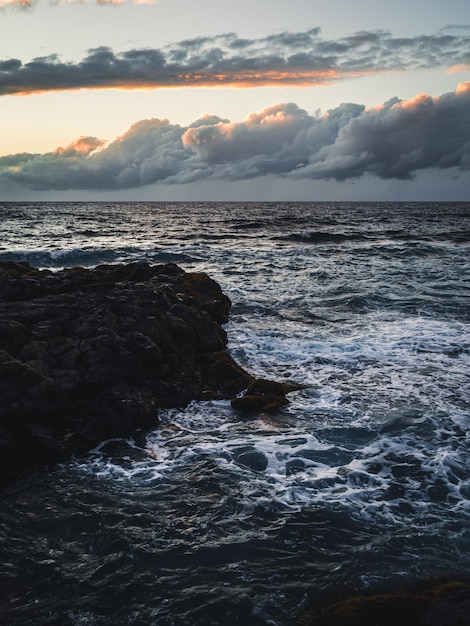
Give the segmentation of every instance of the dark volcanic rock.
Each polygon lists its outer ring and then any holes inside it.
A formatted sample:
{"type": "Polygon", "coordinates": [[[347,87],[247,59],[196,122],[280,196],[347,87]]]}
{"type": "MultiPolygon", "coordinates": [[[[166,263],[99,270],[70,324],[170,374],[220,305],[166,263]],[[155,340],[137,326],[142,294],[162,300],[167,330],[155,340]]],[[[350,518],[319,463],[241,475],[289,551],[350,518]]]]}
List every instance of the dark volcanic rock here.
{"type": "Polygon", "coordinates": [[[283,383],[261,379],[253,379],[245,391],[240,397],[236,397],[231,400],[232,407],[238,411],[246,413],[259,412],[274,413],[281,407],[289,403],[286,397],[287,393],[305,388],[305,386],[292,383],[283,383]]]}
{"type": "Polygon", "coordinates": [[[126,436],[136,429],[144,429],[156,425],[158,407],[182,407],[195,397],[229,398],[248,386],[253,378],[237,365],[225,350],[227,338],[221,324],[227,321],[230,302],[216,283],[204,274],[189,274],[172,264],[156,266],[141,264],[99,266],[92,270],[73,268],[54,273],[36,269],[25,263],[0,263],[0,483],[7,483],[22,472],[61,460],[89,449],[106,438],[126,436]]]}
{"type": "Polygon", "coordinates": [[[305,626],[362,626],[380,624],[380,626],[468,626],[470,622],[470,585],[468,581],[454,581],[438,584],[421,580],[409,589],[396,592],[373,595],[351,597],[326,606],[307,610],[297,622],[305,626]]]}
{"type": "Polygon", "coordinates": [[[268,464],[268,460],[266,456],[262,453],[256,450],[247,450],[242,452],[236,456],[236,462],[255,471],[259,472],[263,471],[267,468],[268,464]]]}

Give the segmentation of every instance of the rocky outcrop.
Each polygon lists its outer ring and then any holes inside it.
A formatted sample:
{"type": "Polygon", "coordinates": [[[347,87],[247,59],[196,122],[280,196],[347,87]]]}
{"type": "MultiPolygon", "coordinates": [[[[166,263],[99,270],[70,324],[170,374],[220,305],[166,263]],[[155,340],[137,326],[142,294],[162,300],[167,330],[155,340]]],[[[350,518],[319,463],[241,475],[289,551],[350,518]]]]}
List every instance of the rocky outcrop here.
{"type": "Polygon", "coordinates": [[[67,269],[59,272],[41,271],[24,263],[0,263],[0,483],[7,483],[22,472],[59,461],[90,448],[107,438],[125,436],[137,429],[147,429],[158,424],[158,407],[182,407],[195,398],[231,398],[254,381],[226,352],[227,337],[222,325],[227,319],[230,303],[217,284],[204,274],[186,272],[172,264],[153,266],[138,264],[67,269]]]}
{"type": "Polygon", "coordinates": [[[252,381],[244,392],[231,400],[231,406],[238,411],[249,414],[255,412],[275,413],[280,408],[288,403],[286,395],[291,392],[305,388],[305,385],[301,385],[294,383],[282,382],[284,383],[257,378],[252,381]]]}
{"type": "Polygon", "coordinates": [[[354,596],[322,607],[307,609],[298,621],[299,626],[362,626],[380,624],[380,626],[468,626],[470,622],[470,584],[468,580],[454,580],[438,583],[423,580],[411,585],[406,590],[362,596],[354,596]]]}

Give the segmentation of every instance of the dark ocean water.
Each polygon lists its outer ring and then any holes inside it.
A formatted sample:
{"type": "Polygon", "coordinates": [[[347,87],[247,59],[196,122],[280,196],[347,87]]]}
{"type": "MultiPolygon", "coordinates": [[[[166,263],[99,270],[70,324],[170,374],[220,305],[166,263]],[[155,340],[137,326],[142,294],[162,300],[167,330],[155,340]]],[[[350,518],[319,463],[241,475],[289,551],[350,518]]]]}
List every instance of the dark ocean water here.
{"type": "Polygon", "coordinates": [[[226,402],[194,402],[183,411],[161,412],[162,427],[142,441],[108,441],[85,457],[13,485],[0,503],[0,623],[42,625],[264,625],[287,626],[306,603],[343,589],[361,590],[433,576],[468,574],[470,567],[470,204],[204,203],[20,203],[0,205],[0,260],[24,260],[45,268],[133,261],[176,262],[186,270],[204,271],[219,282],[234,304],[227,330],[233,356],[254,375],[309,384],[309,388],[290,395],[291,404],[278,415],[242,422],[226,402]]]}

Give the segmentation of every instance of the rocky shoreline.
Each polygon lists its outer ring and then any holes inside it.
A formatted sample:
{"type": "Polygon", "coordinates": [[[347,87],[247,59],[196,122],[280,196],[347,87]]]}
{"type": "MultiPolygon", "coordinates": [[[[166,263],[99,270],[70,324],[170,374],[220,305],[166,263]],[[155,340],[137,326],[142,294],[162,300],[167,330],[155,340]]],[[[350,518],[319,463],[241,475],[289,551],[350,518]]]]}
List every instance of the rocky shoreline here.
{"type": "Polygon", "coordinates": [[[256,380],[234,361],[227,351],[227,335],[222,326],[227,320],[231,303],[215,281],[200,273],[187,273],[174,264],[151,266],[147,264],[103,265],[92,269],[74,268],[53,272],[35,268],[26,263],[0,263],[0,485],[4,485],[26,472],[67,459],[72,455],[83,453],[107,438],[127,436],[138,429],[148,429],[158,425],[158,408],[184,406],[193,399],[233,399],[234,410],[274,410],[286,403],[285,394],[295,388],[256,380]],[[242,400],[234,397],[247,387],[251,390],[242,400]]]}
{"type": "Polygon", "coordinates": [[[468,577],[449,578],[438,581],[425,579],[409,583],[398,588],[390,585],[379,592],[350,596],[344,593],[345,597],[339,598],[334,602],[306,609],[297,621],[299,626],[421,626],[468,626],[470,622],[470,582],[468,577]]]}
{"type": "MultiPolygon", "coordinates": [[[[234,361],[227,350],[227,335],[222,325],[227,321],[231,303],[217,283],[204,274],[185,272],[174,264],[161,265],[135,264],[99,266],[93,269],[73,268],[55,272],[37,269],[25,263],[0,263],[0,486],[6,486],[20,476],[85,452],[106,439],[126,436],[158,426],[158,409],[169,407],[183,407],[193,399],[231,399],[233,409],[244,414],[274,411],[287,403],[286,394],[300,386],[254,378],[234,361]]],[[[380,593],[357,596],[339,592],[338,597],[307,608],[293,618],[293,622],[307,626],[357,626],[365,624],[443,626],[467,626],[470,609],[470,584],[468,580],[449,579],[438,583],[426,581],[400,589],[384,589],[380,593]]]]}

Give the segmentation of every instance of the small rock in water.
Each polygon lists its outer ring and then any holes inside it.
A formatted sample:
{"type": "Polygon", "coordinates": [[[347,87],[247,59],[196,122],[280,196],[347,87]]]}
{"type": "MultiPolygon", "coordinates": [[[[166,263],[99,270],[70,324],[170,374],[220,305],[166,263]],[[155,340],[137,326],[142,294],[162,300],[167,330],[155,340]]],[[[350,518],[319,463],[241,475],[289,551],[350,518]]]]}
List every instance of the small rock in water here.
{"type": "Polygon", "coordinates": [[[305,470],[305,462],[300,459],[292,459],[286,463],[286,475],[288,476],[301,472],[305,470]]]}
{"type": "Polygon", "coordinates": [[[236,461],[240,464],[251,469],[255,471],[263,471],[267,468],[268,460],[266,456],[262,453],[255,450],[251,450],[242,453],[236,457],[236,461]]]}
{"type": "Polygon", "coordinates": [[[256,412],[274,413],[281,407],[288,404],[287,393],[305,388],[305,386],[293,383],[282,383],[258,378],[253,380],[242,396],[231,399],[231,406],[238,411],[247,413],[256,412]]]}

